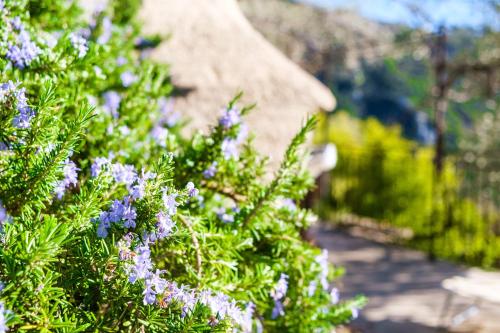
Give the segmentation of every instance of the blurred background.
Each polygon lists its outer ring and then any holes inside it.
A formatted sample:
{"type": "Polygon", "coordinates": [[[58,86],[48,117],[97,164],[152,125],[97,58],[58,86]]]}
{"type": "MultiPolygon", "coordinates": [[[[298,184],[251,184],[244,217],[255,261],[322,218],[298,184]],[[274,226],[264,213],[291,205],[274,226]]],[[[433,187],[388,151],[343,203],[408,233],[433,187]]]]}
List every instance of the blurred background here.
{"type": "Polygon", "coordinates": [[[500,71],[500,1],[483,0],[296,0],[239,0],[240,7],[253,26],[288,57],[331,89],[338,103],[334,111],[322,112],[314,141],[318,144],[335,143],[339,161],[335,168],[318,176],[317,188],[307,202],[315,208],[324,223],[315,231],[317,242],[332,250],[333,262],[346,266],[347,274],[342,287],[346,294],[363,293],[372,299],[359,320],[349,330],[363,332],[500,332],[498,299],[486,299],[480,295],[499,292],[500,276],[494,272],[500,268],[500,71]]]}

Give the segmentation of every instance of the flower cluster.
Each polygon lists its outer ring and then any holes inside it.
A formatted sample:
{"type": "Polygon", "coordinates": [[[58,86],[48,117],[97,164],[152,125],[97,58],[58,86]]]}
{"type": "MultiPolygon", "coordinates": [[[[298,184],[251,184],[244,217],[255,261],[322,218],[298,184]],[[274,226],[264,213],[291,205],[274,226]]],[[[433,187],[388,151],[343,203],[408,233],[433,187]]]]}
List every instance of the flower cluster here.
{"type": "Polygon", "coordinates": [[[3,205],[1,201],[0,202],[0,233],[2,233],[3,232],[4,224],[9,222],[11,218],[3,205]]]}
{"type": "Polygon", "coordinates": [[[71,185],[75,186],[78,182],[77,175],[77,171],[81,169],[76,167],[75,163],[68,159],[63,163],[63,172],[64,178],[56,183],[54,191],[58,199],[62,198],[65,192],[66,188],[70,187],[71,185]]]}
{"type": "Polygon", "coordinates": [[[273,320],[279,316],[284,316],[284,307],[282,302],[286,295],[288,288],[288,275],[282,273],[279,279],[274,288],[270,293],[271,298],[273,299],[275,304],[272,313],[273,320]]]}
{"type": "Polygon", "coordinates": [[[5,307],[3,303],[3,302],[0,301],[0,333],[4,333],[8,331],[7,320],[7,318],[6,318],[9,313],[9,312],[5,307]]]}
{"type": "Polygon", "coordinates": [[[106,91],[102,96],[104,100],[104,110],[110,114],[113,118],[117,119],[119,116],[118,110],[120,106],[121,102],[121,97],[119,93],[115,91],[106,91]]]}
{"type": "Polygon", "coordinates": [[[71,44],[73,47],[78,53],[78,58],[82,58],[87,54],[88,48],[87,42],[84,38],[77,34],[73,33],[72,32],[69,37],[71,44]]]}
{"type": "Polygon", "coordinates": [[[24,69],[30,65],[32,61],[36,59],[42,51],[31,39],[30,35],[26,30],[19,17],[17,17],[9,21],[10,25],[12,29],[18,32],[15,45],[9,41],[6,57],[8,59],[13,63],[13,65],[20,69],[24,69]]]}
{"type": "Polygon", "coordinates": [[[135,208],[131,205],[132,197],[126,196],[122,201],[118,200],[114,200],[109,210],[102,212],[99,217],[99,224],[97,229],[97,233],[98,237],[103,238],[107,237],[108,233],[108,229],[111,227],[111,223],[120,224],[125,228],[135,228],[136,225],[135,220],[137,216],[135,208]]]}
{"type": "Polygon", "coordinates": [[[136,82],[137,82],[138,78],[137,76],[129,71],[125,71],[127,72],[123,72],[120,76],[120,78],[124,87],[129,87],[136,82]]]}
{"type": "Polygon", "coordinates": [[[223,293],[219,292],[215,293],[210,290],[203,290],[199,291],[190,288],[184,285],[178,286],[177,283],[169,281],[160,276],[166,271],[155,269],[151,259],[151,253],[148,242],[139,244],[132,252],[130,249],[134,240],[134,236],[127,234],[118,242],[119,256],[120,260],[125,261],[125,269],[130,283],[135,283],[142,280],[144,284],[143,297],[143,303],[146,305],[156,305],[162,307],[166,307],[172,304],[178,304],[182,310],[182,317],[184,317],[194,310],[196,304],[201,304],[209,308],[214,316],[208,324],[215,326],[219,321],[227,318],[240,327],[243,332],[251,332],[253,314],[255,307],[252,303],[248,303],[244,310],[241,309],[236,301],[223,293]]]}
{"type": "Polygon", "coordinates": [[[238,147],[241,142],[246,138],[248,130],[245,124],[241,123],[241,117],[240,113],[238,109],[234,107],[230,107],[223,110],[221,117],[219,119],[219,124],[225,132],[227,131],[233,128],[233,127],[238,126],[238,132],[236,138],[232,136],[226,136],[223,140],[221,146],[221,150],[223,155],[225,159],[238,159],[239,155],[238,147]]]}
{"type": "Polygon", "coordinates": [[[174,111],[174,101],[172,97],[168,99],[163,97],[158,100],[158,109],[159,117],[155,123],[150,133],[151,136],[159,146],[166,147],[166,140],[168,136],[168,129],[176,125],[180,118],[180,114],[174,111]]]}
{"type": "Polygon", "coordinates": [[[18,86],[11,81],[9,81],[6,83],[0,84],[0,102],[4,103],[8,101],[12,101],[15,104],[19,114],[14,117],[13,121],[13,125],[18,128],[22,129],[30,127],[30,123],[31,119],[35,116],[35,112],[29,107],[27,103],[27,99],[25,93],[25,88],[18,89],[18,86]]]}
{"type": "Polygon", "coordinates": [[[207,169],[202,172],[204,178],[207,179],[213,178],[217,172],[217,167],[218,163],[216,162],[212,162],[212,163],[207,169]]]}

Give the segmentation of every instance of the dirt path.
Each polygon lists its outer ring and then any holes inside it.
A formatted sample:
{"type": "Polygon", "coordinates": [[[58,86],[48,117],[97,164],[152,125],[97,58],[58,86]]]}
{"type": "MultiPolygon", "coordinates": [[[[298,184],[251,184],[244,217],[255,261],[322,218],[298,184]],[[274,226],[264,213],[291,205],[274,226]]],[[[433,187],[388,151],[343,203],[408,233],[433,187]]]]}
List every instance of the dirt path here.
{"type": "MultiPolygon", "coordinates": [[[[325,227],[318,227],[314,232],[319,245],[330,250],[330,261],[346,268],[346,274],[339,283],[339,288],[346,298],[361,293],[369,297],[369,303],[352,326],[362,332],[373,333],[414,333],[443,332],[438,329],[443,308],[447,293],[441,286],[441,281],[452,276],[466,274],[467,269],[447,262],[429,262],[423,253],[399,247],[384,245],[360,238],[351,236],[341,231],[329,230],[325,227]]],[[[449,330],[453,332],[500,333],[500,305],[481,302],[479,314],[466,321],[461,325],[449,330]]],[[[472,304],[473,300],[456,296],[449,311],[454,314],[472,304]]]]}

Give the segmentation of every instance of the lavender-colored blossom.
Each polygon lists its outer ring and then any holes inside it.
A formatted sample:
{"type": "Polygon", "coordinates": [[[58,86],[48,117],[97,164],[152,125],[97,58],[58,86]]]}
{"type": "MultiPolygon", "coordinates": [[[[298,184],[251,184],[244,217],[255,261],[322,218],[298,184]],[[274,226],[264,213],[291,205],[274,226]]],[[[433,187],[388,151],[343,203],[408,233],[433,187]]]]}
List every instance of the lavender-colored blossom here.
{"type": "Polygon", "coordinates": [[[313,280],[309,283],[308,288],[308,295],[309,297],[313,297],[317,289],[317,280],[313,280]]]}
{"type": "Polygon", "coordinates": [[[118,127],[118,129],[119,131],[122,136],[126,136],[130,134],[131,131],[129,127],[125,125],[118,127]]]}
{"type": "Polygon", "coordinates": [[[156,301],[156,292],[152,289],[152,285],[150,281],[151,280],[146,280],[145,283],[145,288],[143,292],[144,297],[143,300],[143,304],[145,305],[149,304],[150,305],[154,304],[156,301]]]}
{"type": "Polygon", "coordinates": [[[169,133],[167,129],[161,126],[157,125],[152,128],[150,135],[158,145],[162,147],[166,147],[166,141],[169,133]]]}
{"type": "Polygon", "coordinates": [[[7,322],[7,318],[6,318],[9,313],[9,311],[5,309],[4,303],[0,301],[0,333],[6,333],[8,330],[7,322]]]}
{"type": "Polygon", "coordinates": [[[3,291],[4,287],[5,289],[5,284],[1,281],[0,282],[0,292],[3,291]]]}
{"type": "Polygon", "coordinates": [[[111,224],[109,218],[109,213],[107,212],[101,212],[101,213],[98,220],[97,220],[99,223],[97,229],[97,236],[100,238],[106,238],[108,235],[108,229],[110,228],[111,224]]]}
{"type": "Polygon", "coordinates": [[[217,162],[213,162],[207,169],[203,171],[203,176],[205,179],[209,179],[214,177],[217,171],[217,162]]]}
{"type": "Polygon", "coordinates": [[[108,91],[103,94],[104,102],[104,109],[111,115],[115,118],[118,118],[119,116],[118,110],[120,106],[121,102],[121,98],[120,94],[115,91],[108,91]]]}
{"type": "Polygon", "coordinates": [[[130,194],[132,198],[136,200],[144,197],[146,184],[148,179],[153,179],[157,176],[156,175],[155,173],[147,172],[146,173],[144,169],[142,169],[141,174],[141,176],[136,179],[137,183],[133,185],[130,191],[130,194]]]}
{"type": "Polygon", "coordinates": [[[97,38],[97,43],[102,45],[108,43],[108,42],[112,35],[113,24],[110,18],[106,16],[106,17],[103,18],[102,23],[102,31],[101,35],[97,38]]]}
{"type": "Polygon", "coordinates": [[[216,213],[218,218],[224,223],[233,223],[234,221],[234,216],[230,214],[228,214],[226,208],[222,207],[218,209],[216,213]]]}
{"type": "Polygon", "coordinates": [[[28,106],[25,88],[17,89],[17,85],[12,82],[13,81],[9,81],[0,85],[0,102],[4,102],[7,98],[12,98],[15,105],[19,113],[19,114],[14,117],[13,121],[13,125],[18,128],[29,128],[31,119],[35,116],[35,112],[28,106]]]}
{"type": "Polygon", "coordinates": [[[19,16],[17,16],[10,20],[10,23],[15,30],[20,31],[24,30],[24,26],[19,16]]]}
{"type": "Polygon", "coordinates": [[[286,209],[287,210],[292,212],[296,210],[297,208],[296,204],[295,203],[292,199],[286,198],[281,200],[281,207],[286,209]]]}
{"type": "Polygon", "coordinates": [[[244,333],[248,333],[252,332],[252,318],[256,308],[255,304],[251,302],[249,302],[246,306],[246,307],[242,313],[242,315],[240,323],[239,323],[241,328],[244,333]]]}
{"type": "Polygon", "coordinates": [[[127,72],[123,72],[120,76],[122,83],[122,84],[124,87],[128,87],[137,82],[138,78],[138,77],[129,71],[125,71],[127,72]]]}
{"type": "Polygon", "coordinates": [[[23,69],[29,66],[34,59],[36,59],[41,52],[41,50],[31,39],[28,33],[24,30],[19,33],[17,37],[17,44],[9,44],[8,50],[6,56],[14,65],[20,69],[23,69]]]}
{"type": "Polygon", "coordinates": [[[73,47],[78,53],[78,58],[82,58],[86,55],[88,50],[87,41],[82,37],[76,34],[72,33],[69,37],[71,43],[73,47]]]}
{"type": "Polygon", "coordinates": [[[0,202],[0,233],[3,233],[3,231],[5,223],[9,223],[11,219],[7,211],[3,205],[1,201],[0,202]]]}
{"type": "Polygon", "coordinates": [[[352,307],[351,309],[351,313],[352,319],[354,319],[358,318],[359,314],[359,309],[355,307],[352,307]]]}
{"type": "Polygon", "coordinates": [[[229,138],[225,138],[222,143],[221,145],[221,149],[224,156],[227,160],[232,158],[237,159],[239,155],[237,144],[237,140],[229,138]]]}
{"type": "Polygon", "coordinates": [[[77,179],[77,171],[81,169],[76,167],[75,163],[67,159],[64,163],[63,169],[63,173],[64,177],[63,179],[56,183],[54,191],[58,199],[62,198],[64,194],[66,189],[72,185],[76,185],[78,180],[77,179]]]}
{"type": "Polygon", "coordinates": [[[166,125],[168,127],[172,127],[179,121],[180,117],[179,113],[175,112],[174,105],[175,102],[173,98],[168,98],[161,97],[158,102],[158,109],[160,116],[158,123],[158,126],[166,125]]]}
{"type": "Polygon", "coordinates": [[[239,144],[243,142],[248,136],[249,130],[248,131],[248,126],[245,124],[241,124],[239,130],[238,134],[236,138],[236,142],[239,144]]]}
{"type": "Polygon", "coordinates": [[[175,225],[170,216],[164,212],[161,212],[157,214],[156,233],[156,235],[158,239],[162,239],[168,237],[172,232],[175,225]]]}
{"type": "Polygon", "coordinates": [[[150,257],[150,250],[148,244],[144,244],[135,248],[136,255],[133,259],[133,264],[128,266],[127,267],[129,278],[129,283],[135,283],[139,279],[144,279],[148,277],[153,266],[150,257]]]}
{"type": "Polygon", "coordinates": [[[271,292],[270,295],[274,300],[279,300],[283,299],[286,295],[286,294],[288,287],[288,275],[287,275],[283,273],[280,276],[280,278],[271,292]]]}
{"type": "Polygon", "coordinates": [[[112,174],[116,182],[122,183],[126,185],[128,189],[129,188],[130,188],[137,178],[137,173],[133,165],[125,165],[118,163],[114,163],[111,168],[112,174]]]}
{"type": "Polygon", "coordinates": [[[124,56],[119,56],[118,58],[117,56],[116,63],[118,66],[122,66],[126,64],[127,62],[127,58],[123,57],[124,56]]]}
{"type": "Polygon", "coordinates": [[[319,277],[320,282],[324,290],[327,290],[329,285],[328,280],[328,273],[329,269],[328,258],[328,250],[324,249],[323,249],[320,255],[316,256],[315,261],[320,267],[321,271],[319,277]]]}
{"type": "Polygon", "coordinates": [[[175,215],[177,211],[177,206],[180,204],[176,202],[176,200],[177,194],[173,193],[171,194],[167,194],[167,188],[163,188],[162,190],[163,192],[162,199],[164,203],[165,208],[167,209],[167,213],[170,215],[175,215]]]}
{"type": "Polygon", "coordinates": [[[91,167],[91,176],[93,177],[97,177],[101,172],[103,167],[107,165],[111,165],[111,161],[107,158],[103,157],[97,157],[91,167]]]}
{"type": "Polygon", "coordinates": [[[189,197],[194,197],[198,196],[199,192],[199,190],[195,188],[195,186],[193,182],[188,182],[186,186],[186,189],[188,193],[189,197]]]}
{"type": "Polygon", "coordinates": [[[276,319],[277,317],[285,315],[283,303],[279,300],[275,300],[275,304],[273,308],[271,317],[272,319],[276,319]]]}
{"type": "Polygon", "coordinates": [[[336,304],[339,302],[340,298],[339,292],[337,288],[332,288],[331,292],[330,293],[330,300],[331,304],[335,305],[336,304]]]}
{"type": "Polygon", "coordinates": [[[240,123],[240,117],[239,110],[233,107],[232,108],[226,109],[223,110],[223,114],[222,115],[219,119],[219,123],[224,129],[228,129],[240,123]]]}

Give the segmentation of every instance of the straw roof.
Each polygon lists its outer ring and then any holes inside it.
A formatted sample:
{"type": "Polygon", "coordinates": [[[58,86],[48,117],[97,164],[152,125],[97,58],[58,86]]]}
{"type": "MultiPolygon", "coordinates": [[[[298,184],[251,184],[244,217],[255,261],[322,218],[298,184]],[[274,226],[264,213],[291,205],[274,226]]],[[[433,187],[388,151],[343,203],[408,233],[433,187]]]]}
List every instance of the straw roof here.
{"type": "MultiPolygon", "coordinates": [[[[220,114],[220,109],[240,91],[244,93],[241,104],[250,104],[257,103],[257,108],[246,118],[250,129],[256,136],[256,145],[260,152],[271,157],[271,166],[277,167],[288,144],[300,127],[302,122],[308,115],[321,110],[331,111],[335,105],[335,100],[329,89],[288,59],[253,28],[242,13],[236,0],[144,0],[140,14],[144,35],[157,34],[171,36],[152,51],[151,57],[158,61],[170,64],[173,83],[177,86],[191,90],[187,95],[176,99],[175,108],[190,120],[187,130],[206,130],[220,114]]],[[[97,0],[82,1],[88,12],[94,7],[97,0]]]]}
{"type": "Polygon", "coordinates": [[[188,116],[191,120],[190,128],[204,129],[218,117],[221,108],[239,91],[244,91],[243,103],[257,103],[257,108],[248,116],[248,125],[255,134],[257,147],[263,153],[271,156],[273,166],[278,164],[286,147],[306,116],[322,109],[328,111],[334,108],[335,100],[330,91],[318,81],[289,60],[257,32],[245,18],[235,0],[145,0],[140,16],[144,23],[145,34],[159,33],[163,34],[172,33],[171,38],[160,45],[152,54],[153,59],[171,64],[173,83],[181,87],[195,89],[185,97],[176,100],[176,109],[188,116]]]}

